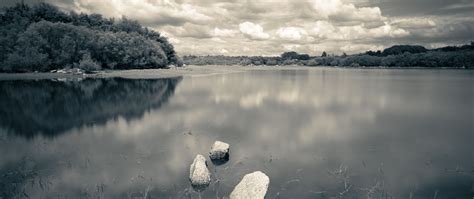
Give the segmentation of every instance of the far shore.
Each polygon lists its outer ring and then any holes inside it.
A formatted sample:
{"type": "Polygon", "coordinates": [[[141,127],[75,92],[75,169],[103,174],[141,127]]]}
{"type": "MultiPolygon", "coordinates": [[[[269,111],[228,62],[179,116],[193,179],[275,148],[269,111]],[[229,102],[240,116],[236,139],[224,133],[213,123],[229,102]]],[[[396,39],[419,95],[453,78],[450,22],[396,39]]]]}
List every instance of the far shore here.
{"type": "Polygon", "coordinates": [[[313,67],[293,65],[295,66],[288,65],[286,66],[249,66],[229,65],[225,66],[219,65],[189,65],[184,67],[175,67],[168,69],[144,69],[122,70],[105,70],[90,74],[55,73],[45,72],[10,73],[0,73],[0,80],[29,80],[52,79],[61,80],[89,78],[112,78],[117,77],[133,79],[151,79],[162,78],[183,77],[196,77],[214,75],[260,70],[306,70],[314,68],[363,69],[405,69],[409,70],[424,69],[437,70],[435,69],[450,70],[463,69],[461,68],[436,68],[414,67],[407,68],[399,67],[327,67],[321,66],[313,67]]]}

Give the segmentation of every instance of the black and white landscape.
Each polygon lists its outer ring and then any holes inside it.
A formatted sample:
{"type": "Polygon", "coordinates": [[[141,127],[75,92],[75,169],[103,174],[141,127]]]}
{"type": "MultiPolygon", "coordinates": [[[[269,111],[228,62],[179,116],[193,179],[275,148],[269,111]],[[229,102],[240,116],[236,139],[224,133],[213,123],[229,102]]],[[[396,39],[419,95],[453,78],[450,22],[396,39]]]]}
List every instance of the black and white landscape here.
{"type": "Polygon", "coordinates": [[[453,199],[474,197],[473,143],[474,139],[474,2],[470,0],[254,0],[1,0],[0,5],[0,199],[21,198],[192,198],[368,198],[453,199]]]}

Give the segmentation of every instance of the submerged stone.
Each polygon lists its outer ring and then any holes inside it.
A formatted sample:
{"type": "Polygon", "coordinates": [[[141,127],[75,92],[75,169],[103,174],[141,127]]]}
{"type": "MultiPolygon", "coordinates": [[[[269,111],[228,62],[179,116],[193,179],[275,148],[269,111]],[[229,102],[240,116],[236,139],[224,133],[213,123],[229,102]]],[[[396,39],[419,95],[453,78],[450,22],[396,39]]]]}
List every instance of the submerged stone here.
{"type": "Polygon", "coordinates": [[[212,146],[210,152],[210,158],[213,163],[219,165],[224,163],[228,161],[229,159],[229,151],[230,145],[227,143],[219,141],[216,141],[212,146]]]}
{"type": "Polygon", "coordinates": [[[211,179],[210,178],[210,173],[207,167],[207,163],[205,157],[199,154],[195,157],[195,158],[193,162],[190,167],[190,171],[189,178],[191,182],[192,187],[197,191],[201,191],[208,187],[210,183],[211,179]]]}
{"type": "Polygon", "coordinates": [[[236,186],[230,195],[230,199],[249,199],[247,198],[256,199],[264,199],[266,193],[269,185],[269,177],[261,171],[257,171],[252,173],[245,175],[238,185],[236,186]]]}

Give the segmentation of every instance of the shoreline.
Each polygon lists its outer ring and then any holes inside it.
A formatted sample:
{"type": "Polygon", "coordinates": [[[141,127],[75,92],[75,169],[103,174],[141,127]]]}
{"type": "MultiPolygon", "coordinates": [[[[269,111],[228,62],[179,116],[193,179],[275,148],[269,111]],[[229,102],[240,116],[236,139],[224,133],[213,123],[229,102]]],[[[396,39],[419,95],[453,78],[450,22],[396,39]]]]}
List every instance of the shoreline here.
{"type": "Polygon", "coordinates": [[[108,70],[98,71],[97,73],[89,74],[56,73],[44,72],[11,73],[0,73],[0,81],[11,80],[34,80],[51,79],[64,80],[90,78],[117,78],[140,79],[156,79],[163,78],[186,77],[198,77],[223,74],[236,73],[251,71],[278,70],[308,70],[320,68],[346,69],[361,70],[464,70],[469,71],[474,70],[469,68],[438,68],[416,67],[348,67],[326,66],[304,66],[296,65],[274,66],[251,66],[229,65],[190,65],[183,67],[172,68],[166,69],[142,69],[120,70],[108,70]]]}

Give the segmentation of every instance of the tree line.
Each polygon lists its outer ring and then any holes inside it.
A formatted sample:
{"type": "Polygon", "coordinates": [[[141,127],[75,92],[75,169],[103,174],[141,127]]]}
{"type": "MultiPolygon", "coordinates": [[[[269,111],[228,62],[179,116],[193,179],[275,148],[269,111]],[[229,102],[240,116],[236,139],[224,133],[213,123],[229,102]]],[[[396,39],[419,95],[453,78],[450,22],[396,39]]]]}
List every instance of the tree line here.
{"type": "Polygon", "coordinates": [[[88,14],[71,12],[67,13],[61,11],[55,6],[45,3],[40,3],[32,6],[20,3],[12,7],[5,8],[0,14],[0,71],[7,72],[47,71],[55,69],[68,68],[81,68],[87,71],[105,69],[123,69],[164,68],[170,65],[182,66],[182,61],[177,55],[173,47],[166,38],[156,31],[143,27],[139,22],[122,17],[121,19],[105,18],[98,14],[88,14]]]}
{"type": "Polygon", "coordinates": [[[474,68],[474,44],[472,41],[471,44],[460,46],[451,46],[434,49],[429,50],[422,46],[402,45],[393,46],[382,51],[368,51],[364,53],[352,55],[348,55],[344,53],[341,55],[329,55],[324,51],[321,56],[311,56],[307,54],[300,54],[296,52],[285,52],[279,56],[270,57],[256,56],[184,56],[183,59],[185,64],[196,65],[268,65],[272,66],[279,65],[293,65],[316,66],[362,67],[427,67],[466,68],[474,68]]]}

